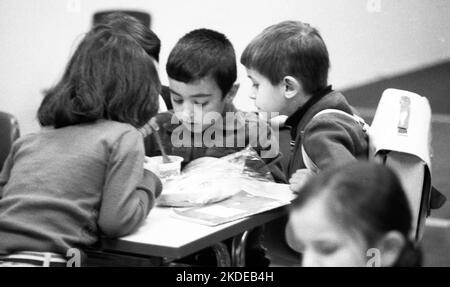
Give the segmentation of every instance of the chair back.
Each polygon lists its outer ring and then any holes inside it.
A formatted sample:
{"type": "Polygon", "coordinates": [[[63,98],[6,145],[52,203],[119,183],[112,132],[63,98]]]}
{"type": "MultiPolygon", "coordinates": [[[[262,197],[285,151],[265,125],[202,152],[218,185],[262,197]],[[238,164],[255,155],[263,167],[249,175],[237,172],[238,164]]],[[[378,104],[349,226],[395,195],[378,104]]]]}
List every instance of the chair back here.
{"type": "Polygon", "coordinates": [[[0,111],[0,172],[7,157],[10,151],[12,144],[20,135],[18,122],[14,116],[8,113],[0,111]]]}

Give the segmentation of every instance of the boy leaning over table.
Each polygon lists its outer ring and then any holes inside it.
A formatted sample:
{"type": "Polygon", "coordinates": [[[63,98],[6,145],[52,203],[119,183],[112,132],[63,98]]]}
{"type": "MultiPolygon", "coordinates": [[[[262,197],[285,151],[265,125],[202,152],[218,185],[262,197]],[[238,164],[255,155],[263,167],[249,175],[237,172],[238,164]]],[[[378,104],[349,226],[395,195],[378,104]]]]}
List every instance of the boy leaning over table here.
{"type": "MultiPolygon", "coordinates": [[[[260,156],[277,182],[288,182],[276,161],[281,157],[278,150],[278,139],[272,132],[268,123],[256,114],[242,112],[236,109],[232,103],[239,86],[235,82],[237,77],[236,58],[233,46],[224,34],[208,29],[197,29],[188,33],[180,39],[170,53],[166,67],[168,75],[171,100],[173,107],[173,111],[161,113],[154,117],[148,126],[149,130],[157,130],[163,146],[167,154],[184,157],[183,165],[201,157],[220,157],[243,150],[248,145],[252,146],[260,156]]],[[[262,235],[262,228],[258,228],[250,233],[246,259],[247,266],[269,266],[269,261],[265,256],[265,248],[261,245],[262,235]]],[[[209,248],[183,260],[192,264],[211,265],[215,264],[215,257],[213,251],[209,248]]],[[[145,138],[146,156],[152,156],[162,155],[153,132],[145,138]]],[[[231,247],[231,240],[226,240],[227,245],[231,247]]]]}

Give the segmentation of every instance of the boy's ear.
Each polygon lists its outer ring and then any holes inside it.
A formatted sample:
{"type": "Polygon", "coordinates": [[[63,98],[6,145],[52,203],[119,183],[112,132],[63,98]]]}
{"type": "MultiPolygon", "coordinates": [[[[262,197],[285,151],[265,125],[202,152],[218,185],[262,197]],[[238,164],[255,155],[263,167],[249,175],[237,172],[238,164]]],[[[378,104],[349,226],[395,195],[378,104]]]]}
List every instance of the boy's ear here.
{"type": "Polygon", "coordinates": [[[282,86],[283,88],[284,95],[287,99],[291,99],[295,97],[303,88],[301,83],[295,78],[291,76],[287,76],[283,78],[282,86]]]}
{"type": "Polygon", "coordinates": [[[239,83],[234,83],[229,92],[227,94],[224,99],[227,103],[232,103],[236,95],[240,85],[239,83]]]}
{"type": "Polygon", "coordinates": [[[381,267],[389,267],[394,265],[400,256],[403,249],[406,243],[406,239],[404,237],[400,232],[396,231],[391,231],[384,235],[378,242],[377,247],[380,251],[381,259],[381,267]]]}

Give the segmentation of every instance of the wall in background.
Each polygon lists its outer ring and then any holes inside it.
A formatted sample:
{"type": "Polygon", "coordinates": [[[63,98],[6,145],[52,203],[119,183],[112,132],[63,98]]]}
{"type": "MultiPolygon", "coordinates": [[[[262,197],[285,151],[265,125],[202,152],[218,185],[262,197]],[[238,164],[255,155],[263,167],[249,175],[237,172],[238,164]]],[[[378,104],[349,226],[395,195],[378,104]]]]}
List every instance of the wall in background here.
{"type": "MultiPolygon", "coordinates": [[[[296,19],[309,23],[320,30],[330,52],[331,62],[330,81],[337,89],[357,85],[450,59],[450,1],[444,0],[425,1],[421,0],[349,0],[343,1],[327,0],[313,1],[291,0],[254,0],[249,1],[235,0],[220,1],[202,0],[179,1],[173,0],[26,0],[0,0],[0,109],[12,113],[18,117],[23,135],[39,129],[35,115],[42,98],[42,91],[55,83],[61,75],[67,61],[83,34],[90,27],[93,13],[99,10],[117,8],[138,9],[150,12],[153,18],[152,28],[160,37],[163,44],[161,54],[161,74],[163,83],[167,82],[164,66],[170,50],[178,39],[187,32],[196,28],[205,27],[218,30],[226,34],[235,46],[238,58],[248,42],[265,27],[283,20],[296,19]]],[[[239,64],[239,78],[241,88],[236,100],[237,105],[244,109],[252,109],[252,103],[247,97],[251,84],[246,80],[245,69],[239,64]]]]}

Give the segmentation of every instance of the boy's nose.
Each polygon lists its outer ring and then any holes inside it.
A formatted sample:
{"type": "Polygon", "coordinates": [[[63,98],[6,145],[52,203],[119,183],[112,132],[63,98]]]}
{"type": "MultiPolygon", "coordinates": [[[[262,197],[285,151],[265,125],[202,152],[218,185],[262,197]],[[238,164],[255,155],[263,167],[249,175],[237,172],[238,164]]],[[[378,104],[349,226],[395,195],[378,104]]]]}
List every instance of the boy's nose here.
{"type": "Polygon", "coordinates": [[[182,117],[184,121],[188,122],[192,122],[194,117],[193,114],[192,110],[183,110],[182,117]]]}
{"type": "Polygon", "coordinates": [[[177,111],[177,117],[184,122],[191,122],[193,118],[193,107],[188,103],[183,103],[182,109],[177,111]]]}
{"type": "Polygon", "coordinates": [[[193,122],[198,121],[201,116],[202,111],[201,110],[201,105],[189,103],[184,103],[183,108],[183,113],[182,111],[183,117],[186,121],[193,122]]]}

